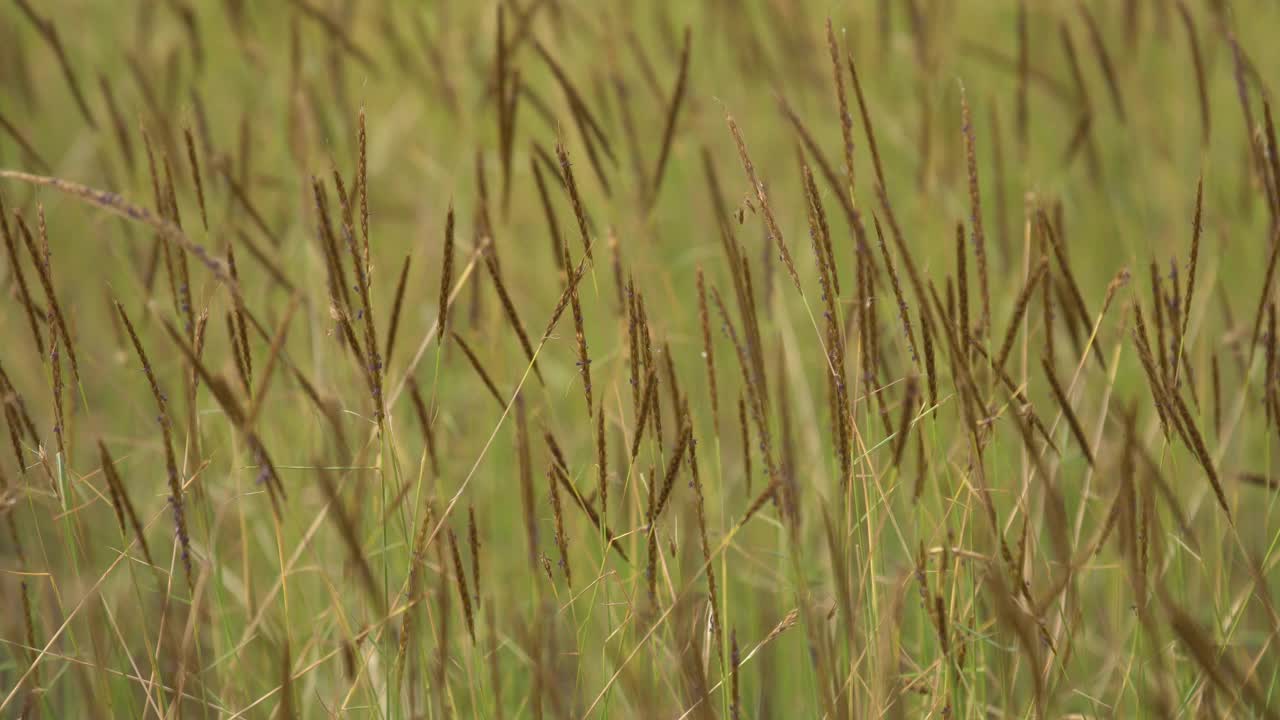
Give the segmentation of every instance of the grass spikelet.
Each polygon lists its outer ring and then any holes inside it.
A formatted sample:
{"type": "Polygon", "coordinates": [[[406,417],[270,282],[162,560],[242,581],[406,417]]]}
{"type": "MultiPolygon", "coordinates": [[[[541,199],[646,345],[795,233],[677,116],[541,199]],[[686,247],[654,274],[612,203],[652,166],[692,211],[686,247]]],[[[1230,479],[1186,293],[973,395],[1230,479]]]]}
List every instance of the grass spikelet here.
{"type": "Polygon", "coordinates": [[[990,122],[992,143],[993,177],[995,188],[995,206],[997,241],[1002,259],[1007,260],[1012,254],[1009,226],[1009,213],[1007,209],[1007,192],[1004,143],[997,107],[993,102],[990,108],[990,122]]]}
{"type": "Polygon", "coordinates": [[[742,517],[736,524],[736,528],[742,528],[771,500],[777,502],[777,498],[780,493],[780,481],[778,482],[772,482],[757,495],[744,513],[742,517]]]}
{"type": "Polygon", "coordinates": [[[1072,434],[1085,456],[1090,466],[1095,466],[1094,456],[1084,430],[1054,372],[1052,367],[1046,358],[1042,358],[1042,365],[1052,391],[1067,421],[1072,434]]]}
{"type": "Polygon", "coordinates": [[[796,476],[797,465],[792,418],[793,412],[790,393],[787,384],[783,382],[785,363],[780,350],[777,363],[779,380],[776,400],[779,443],[778,473],[782,481],[781,487],[780,508],[793,531],[797,526],[799,503],[796,476]]]}
{"type": "Polygon", "coordinates": [[[1082,146],[1087,148],[1091,171],[1096,178],[1099,173],[1097,168],[1093,134],[1094,124],[1094,109],[1069,27],[1065,20],[1059,23],[1059,32],[1064,51],[1076,91],[1077,101],[1081,109],[1076,128],[1063,155],[1063,165],[1068,166],[1082,146]]]}
{"type": "Polygon", "coordinates": [[[862,121],[874,167],[877,182],[880,187],[887,189],[884,172],[869,113],[852,54],[847,54],[846,58],[862,121]]]}
{"type": "Polygon", "coordinates": [[[480,603],[480,529],[476,522],[476,505],[467,505],[467,543],[471,550],[471,600],[475,602],[476,608],[479,611],[480,603]]]}
{"type": "Polygon", "coordinates": [[[438,344],[442,345],[448,329],[449,293],[451,289],[453,269],[454,241],[455,231],[455,216],[452,202],[450,202],[447,213],[443,250],[440,292],[436,327],[437,331],[438,344]]]}
{"type": "Polygon", "coordinates": [[[965,231],[962,223],[957,223],[955,233],[956,244],[957,312],[959,319],[959,331],[964,334],[973,333],[973,326],[970,319],[970,301],[967,265],[967,250],[965,246],[965,231]]]}
{"type": "Polygon", "coordinates": [[[1015,302],[1014,312],[995,361],[995,366],[998,373],[1003,371],[1018,331],[1024,317],[1032,295],[1046,273],[1048,266],[1048,259],[1043,257],[1032,271],[1015,302]]]}
{"type": "Polygon", "coordinates": [[[77,386],[81,383],[78,358],[71,338],[66,320],[54,289],[52,278],[51,253],[45,228],[43,207],[38,207],[40,221],[39,225],[41,246],[37,248],[35,240],[21,215],[15,215],[17,230],[22,237],[45,293],[47,305],[47,323],[51,328],[56,324],[57,333],[62,339],[62,343],[71,361],[72,374],[77,386]]]}
{"type": "Polygon", "coordinates": [[[909,309],[901,289],[897,272],[883,235],[878,218],[873,213],[873,223],[877,234],[878,242],[890,280],[891,285],[899,310],[899,315],[903,328],[904,336],[907,340],[911,357],[913,363],[919,363],[919,358],[914,330],[910,318],[909,309]]]}
{"type": "Polygon", "coordinates": [[[849,111],[840,59],[839,45],[836,38],[831,19],[826,19],[826,36],[832,67],[832,71],[837,100],[843,145],[843,156],[848,196],[852,198],[855,193],[855,173],[853,161],[854,144],[852,136],[853,120],[849,111]]]}
{"type": "MultiPolygon", "coordinates": [[[[237,297],[232,314],[228,316],[229,320],[233,317],[235,322],[231,326],[234,350],[239,360],[244,366],[244,378],[247,390],[252,386],[253,372],[252,354],[248,339],[243,301],[237,297]]],[[[239,285],[239,277],[235,259],[233,243],[227,242],[227,266],[234,281],[239,285]]]]}
{"type": "MultiPolygon", "coordinates": [[[[235,200],[247,213],[253,225],[270,243],[274,248],[279,248],[282,241],[278,234],[268,225],[260,210],[253,201],[248,188],[249,177],[237,179],[233,176],[225,163],[222,168],[223,177],[235,200]]],[[[248,135],[241,138],[248,148],[248,135]]],[[[349,235],[355,235],[352,228],[349,235]]],[[[347,202],[343,195],[343,205],[347,202]]]]}
{"type": "MultiPolygon", "coordinates": [[[[749,265],[745,257],[742,257],[741,270],[743,285],[743,299],[739,310],[743,316],[744,338],[747,343],[747,350],[753,363],[754,381],[759,389],[757,396],[763,408],[766,404],[769,396],[767,375],[765,371],[764,344],[760,328],[756,303],[756,297],[749,265]]],[[[740,248],[738,256],[743,256],[740,248]]]]}
{"type": "Polygon", "coordinates": [[[14,392],[0,383],[0,392],[6,396],[4,404],[5,417],[16,467],[19,473],[25,475],[26,471],[26,464],[23,457],[23,451],[20,433],[20,423],[15,410],[8,398],[14,392]]]}
{"type": "Polygon", "coordinates": [[[1168,350],[1170,345],[1166,340],[1166,324],[1164,319],[1167,302],[1159,269],[1154,260],[1150,264],[1150,271],[1153,301],[1152,309],[1156,328],[1156,353],[1163,382],[1171,384],[1172,374],[1171,369],[1172,365],[1168,356],[1168,350]]]}
{"type": "Polygon", "coordinates": [[[379,67],[371,55],[359,45],[355,41],[341,22],[322,9],[316,7],[306,0],[286,0],[289,4],[297,8],[302,15],[317,23],[333,41],[338,49],[361,64],[367,72],[376,78],[379,74],[379,67]]]}
{"type": "Polygon", "coordinates": [[[597,490],[600,500],[600,517],[607,526],[609,516],[608,511],[608,489],[607,440],[603,398],[596,413],[596,439],[598,482],[597,490]]]}
{"type": "Polygon", "coordinates": [[[1179,367],[1179,358],[1181,354],[1180,331],[1183,325],[1182,320],[1182,296],[1180,278],[1177,260],[1171,257],[1169,261],[1169,281],[1170,293],[1164,300],[1166,307],[1169,332],[1169,346],[1167,352],[1169,360],[1169,385],[1172,390],[1180,387],[1177,375],[1179,367]]]}
{"type": "Polygon", "coordinates": [[[553,461],[563,477],[567,479],[570,473],[566,457],[554,435],[550,430],[544,428],[543,436],[553,461]]]}
{"type": "Polygon", "coordinates": [[[629,376],[628,382],[631,388],[633,403],[632,407],[638,410],[641,403],[641,387],[640,383],[641,365],[639,333],[639,324],[637,310],[637,297],[633,278],[628,280],[626,294],[628,366],[629,376]]]}
{"type": "Polygon", "coordinates": [[[28,161],[36,165],[41,172],[51,173],[52,169],[48,162],[32,144],[30,139],[2,113],[0,113],[0,127],[18,144],[28,161]]]}
{"type": "Polygon", "coordinates": [[[522,393],[515,396],[516,426],[516,445],[522,512],[527,538],[530,567],[536,571],[539,551],[539,536],[536,518],[530,441],[528,435],[527,414],[522,393]]]}
{"type": "Polygon", "coordinates": [[[369,266],[369,145],[365,131],[365,109],[361,108],[357,120],[357,131],[356,142],[358,163],[356,173],[357,189],[360,193],[360,232],[365,238],[365,267],[369,266]]]}
{"type": "Polygon", "coordinates": [[[184,135],[188,159],[197,196],[201,217],[203,229],[207,232],[209,228],[202,176],[192,133],[190,128],[184,128],[184,135]]]}
{"type": "Polygon", "coordinates": [[[231,341],[233,358],[237,374],[246,393],[251,392],[252,384],[245,361],[239,334],[233,313],[229,312],[225,315],[228,335],[231,341]]]}
{"type": "MultiPolygon", "coordinates": [[[[911,251],[904,238],[901,227],[889,201],[887,193],[881,185],[877,190],[877,195],[896,248],[906,271],[913,290],[922,303],[926,296],[924,283],[917,268],[911,251]]],[[[855,227],[855,234],[859,236],[860,243],[862,231],[855,227]]]]}
{"type": "Polygon", "coordinates": [[[1280,145],[1277,141],[1277,135],[1269,99],[1264,97],[1263,103],[1266,138],[1267,156],[1270,162],[1270,168],[1272,180],[1271,184],[1278,216],[1273,221],[1280,221],[1280,145]]]}
{"type": "Polygon", "coordinates": [[[852,458],[850,449],[848,432],[850,411],[848,400],[848,389],[844,356],[845,344],[841,336],[841,327],[836,315],[834,303],[824,312],[827,358],[830,368],[827,374],[828,408],[831,418],[831,432],[835,442],[834,455],[840,462],[840,476],[843,482],[847,480],[852,470],[852,458]]]}
{"type": "Polygon", "coordinates": [[[588,107],[581,95],[569,79],[563,68],[546,49],[541,42],[535,41],[534,48],[550,69],[569,102],[572,117],[581,135],[593,168],[606,193],[609,193],[608,184],[595,150],[597,142],[608,159],[616,165],[616,158],[599,123],[588,107]]]}
{"type": "MultiPolygon", "coordinates": [[[[340,238],[350,255],[354,273],[357,279],[356,292],[359,293],[359,281],[362,274],[368,269],[363,260],[361,251],[357,245],[357,237],[355,231],[354,207],[340,171],[335,165],[332,169],[332,179],[338,203],[338,225],[339,233],[334,236],[336,241],[340,238]]],[[[358,196],[359,189],[357,184],[356,191],[358,196]]]]}
{"type": "Polygon", "coordinates": [[[484,263],[493,281],[493,286],[506,315],[535,374],[540,382],[545,382],[536,362],[536,354],[527,332],[518,315],[515,304],[508,292],[499,270],[494,249],[490,247],[484,256],[484,263]]]}
{"type": "Polygon", "coordinates": [[[1179,355],[1182,356],[1185,350],[1187,328],[1191,311],[1191,305],[1194,291],[1202,228],[1203,176],[1197,181],[1196,205],[1193,223],[1192,235],[1186,293],[1183,299],[1181,315],[1181,323],[1176,340],[1179,355]]]}
{"type": "Polygon", "coordinates": [[[1254,319],[1247,356],[1251,359],[1257,346],[1264,311],[1272,296],[1272,288],[1277,265],[1277,260],[1280,256],[1280,222],[1274,227],[1269,245],[1270,249],[1266,268],[1264,272],[1262,286],[1254,319]]]}
{"type": "MultiPolygon", "coordinates": [[[[954,327],[943,322],[944,336],[947,340],[950,351],[952,374],[956,381],[956,388],[965,422],[968,428],[973,452],[978,462],[982,460],[983,447],[978,419],[972,405],[977,403],[977,389],[970,372],[969,362],[963,339],[958,337],[954,327]]],[[[930,295],[938,312],[942,314],[946,310],[931,280],[930,285],[930,295]]],[[[981,495],[989,520],[994,527],[996,523],[992,506],[984,491],[981,495]]]]}
{"type": "Polygon", "coordinates": [[[695,507],[697,515],[703,566],[707,579],[710,617],[709,621],[711,626],[715,651],[721,668],[724,668],[724,642],[716,573],[712,563],[711,548],[708,538],[706,514],[702,483],[698,469],[697,456],[697,441],[691,439],[688,452],[691,477],[691,484],[695,494],[695,507]]]}
{"type": "Polygon", "coordinates": [[[115,464],[103,442],[99,439],[98,444],[102,470],[117,517],[122,534],[132,531],[148,564],[154,564],[145,536],[144,530],[116,468],[115,464]]]}
{"type": "MultiPolygon", "coordinates": [[[[561,177],[571,202],[586,257],[589,263],[594,264],[594,259],[592,253],[592,243],[589,232],[587,218],[575,178],[572,171],[572,167],[567,150],[562,143],[557,143],[556,152],[559,163],[561,177]]],[[[566,248],[566,272],[569,267],[567,263],[568,257],[566,248]]]]}
{"type": "Polygon", "coordinates": [[[559,563],[564,574],[567,586],[572,588],[572,576],[568,553],[568,540],[566,535],[557,479],[557,466],[552,462],[548,467],[546,475],[548,480],[550,500],[555,524],[555,539],[560,558],[559,563]]]}
{"type": "Polygon", "coordinates": [[[1085,3],[1079,2],[1078,6],[1084,21],[1095,56],[1102,70],[1116,114],[1122,124],[1128,123],[1122,95],[1114,67],[1104,39],[1093,15],[1085,3]]]}
{"type": "Polygon", "coordinates": [[[158,408],[157,421],[161,428],[165,457],[169,494],[169,503],[173,513],[177,537],[181,546],[183,563],[189,588],[194,588],[194,583],[185,511],[183,501],[183,493],[182,484],[173,450],[170,425],[171,421],[167,408],[166,396],[160,389],[151,365],[135,330],[122,304],[116,300],[116,309],[127,331],[149,384],[158,408]]]}
{"type": "Polygon", "coordinates": [[[1184,0],[1177,0],[1175,4],[1187,36],[1188,45],[1196,81],[1201,124],[1201,147],[1208,147],[1211,134],[1211,106],[1208,96],[1206,76],[1201,50],[1194,21],[1184,0]]]}
{"type": "Polygon", "coordinates": [[[577,287],[585,273],[588,258],[584,257],[579,263],[575,271],[571,272],[565,288],[551,314],[548,324],[539,341],[539,348],[543,345],[551,335],[559,321],[568,303],[572,293],[576,292],[577,287]]]}
{"type": "Polygon", "coordinates": [[[929,403],[935,419],[939,402],[937,376],[935,364],[932,324],[929,320],[927,308],[927,304],[922,304],[921,308],[922,322],[921,321],[926,375],[929,389],[929,403]]]}
{"type": "MultiPolygon", "coordinates": [[[[838,272],[833,249],[830,230],[820,196],[810,168],[801,159],[802,178],[804,182],[808,201],[810,218],[810,233],[815,246],[815,254],[824,300],[830,320],[836,317],[835,307],[840,291],[838,272]]],[[[839,352],[833,348],[830,352],[839,352]]]]}
{"type": "Polygon", "coordinates": [[[878,304],[874,289],[874,262],[869,248],[865,248],[858,254],[863,277],[862,284],[866,293],[863,301],[862,336],[861,340],[863,364],[862,375],[865,396],[869,401],[874,395],[880,407],[880,413],[886,434],[893,432],[886,411],[884,396],[879,393],[879,372],[882,360],[879,325],[876,313],[878,304]]]}
{"type": "Polygon", "coordinates": [[[652,342],[653,336],[650,330],[645,301],[643,294],[637,294],[637,314],[638,330],[641,342],[641,357],[646,370],[657,372],[658,368],[653,356],[652,342]]]}
{"type": "Polygon", "coordinates": [[[513,69],[508,84],[510,88],[508,98],[505,102],[507,119],[507,138],[506,147],[501,150],[507,156],[503,165],[503,182],[501,202],[501,210],[505,218],[509,211],[510,203],[510,175],[512,166],[510,156],[514,151],[514,143],[520,98],[527,94],[519,69],[513,69]]]}
{"type": "MultiPolygon", "coordinates": [[[[236,229],[235,233],[236,237],[268,274],[273,281],[290,294],[297,292],[297,287],[288,277],[278,263],[269,256],[267,251],[241,229],[236,229]]],[[[238,289],[239,281],[233,275],[232,280],[238,289]]]]}
{"type": "Polygon", "coordinates": [[[1276,384],[1275,371],[1277,356],[1276,319],[1275,304],[1273,301],[1267,305],[1267,331],[1264,337],[1266,341],[1263,383],[1263,392],[1266,420],[1270,423],[1273,419],[1280,423],[1280,418],[1274,416],[1272,412],[1276,384]]]}
{"type": "Polygon", "coordinates": [[[440,473],[440,466],[436,448],[434,423],[423,399],[421,391],[416,381],[411,376],[408,381],[408,385],[410,392],[410,397],[423,434],[424,442],[433,474],[438,477],[440,473]]]}
{"type": "Polygon", "coordinates": [[[120,154],[124,159],[124,168],[128,170],[129,174],[133,174],[133,141],[129,139],[129,132],[128,125],[124,121],[124,115],[120,114],[120,107],[111,88],[111,83],[104,73],[97,76],[97,83],[102,91],[102,98],[106,103],[106,108],[111,119],[111,127],[115,132],[115,143],[120,146],[120,154]]]}
{"type": "Polygon", "coordinates": [[[892,464],[894,468],[899,468],[907,442],[907,438],[911,427],[911,420],[916,408],[919,389],[917,377],[909,376],[906,381],[906,386],[897,430],[895,434],[893,449],[893,459],[892,464]]]}
{"type": "Polygon", "coordinates": [[[455,332],[452,336],[455,342],[463,351],[472,367],[500,408],[505,410],[507,403],[502,394],[497,388],[493,381],[474,352],[461,336],[455,332]]]}
{"type": "Polygon", "coordinates": [[[751,441],[745,394],[739,393],[738,405],[743,457],[743,476],[745,480],[745,489],[747,496],[751,494],[752,479],[753,475],[751,457],[751,441]]]}
{"type": "Polygon", "coordinates": [[[964,137],[968,177],[971,212],[970,221],[973,232],[972,236],[975,256],[982,313],[981,318],[981,335],[989,334],[991,330],[991,317],[987,254],[981,206],[977,160],[976,137],[964,88],[962,84],[960,88],[962,131],[964,137]]]}
{"type": "Polygon", "coordinates": [[[680,69],[668,108],[659,154],[655,169],[649,203],[650,207],[655,203],[659,194],[675,133],[677,122],[685,94],[691,53],[692,31],[687,25],[684,32],[683,47],[680,58],[680,69]]]}
{"type": "Polygon", "coordinates": [[[647,564],[645,573],[648,604],[648,608],[651,612],[657,608],[657,565],[658,551],[656,522],[657,472],[651,465],[647,478],[647,502],[646,507],[644,533],[646,540],[646,550],[647,564]]]}
{"type": "MultiPolygon", "coordinates": [[[[247,408],[244,413],[243,428],[246,433],[251,433],[257,422],[261,409],[264,407],[276,364],[280,361],[291,321],[301,301],[296,295],[287,306],[270,341],[266,358],[263,364],[260,382],[256,390],[251,390],[247,408]]],[[[197,335],[195,351],[198,359],[202,348],[203,326],[197,328],[197,335]]]]}
{"type": "Polygon", "coordinates": [[[848,183],[841,181],[834,168],[822,152],[822,149],[796,112],[784,98],[780,96],[779,101],[783,114],[789,120],[807,152],[811,155],[840,204],[848,224],[856,233],[861,232],[861,218],[854,206],[852,197],[848,192],[848,183]]]}
{"type": "Polygon", "coordinates": [[[714,347],[711,336],[703,270],[700,264],[696,272],[696,284],[698,299],[699,316],[703,342],[703,356],[707,372],[709,397],[712,410],[713,427],[718,432],[720,421],[716,371],[714,359],[714,347]]]}
{"type": "Polygon", "coordinates": [[[504,211],[507,206],[510,190],[511,160],[514,126],[512,114],[516,93],[508,91],[508,84],[511,74],[509,69],[508,46],[506,40],[505,17],[504,6],[498,5],[496,17],[495,42],[494,83],[492,88],[497,111],[495,115],[498,127],[498,140],[503,182],[502,194],[504,211]]]}
{"type": "Polygon", "coordinates": [[[731,633],[731,650],[730,673],[731,688],[730,701],[730,713],[732,720],[740,720],[741,716],[740,672],[741,658],[735,628],[731,633]]]}
{"type": "Polygon", "coordinates": [[[448,533],[450,553],[453,561],[453,573],[455,577],[458,594],[462,603],[467,630],[473,644],[475,643],[474,619],[472,613],[472,601],[467,586],[467,581],[459,550],[456,536],[452,528],[448,528],[448,533]]]}
{"type": "MultiPolygon", "coordinates": [[[[205,343],[208,318],[208,310],[204,310],[196,317],[194,326],[191,331],[191,341],[194,352],[197,358],[201,357],[203,354],[205,343]]],[[[193,376],[191,392],[198,390],[199,384],[199,378],[193,376]]],[[[193,420],[192,425],[196,425],[193,420]]]]}
{"type": "MultiPolygon", "coordinates": [[[[148,163],[149,177],[151,181],[153,199],[155,210],[162,219],[169,220],[169,216],[166,198],[161,192],[160,177],[150,136],[144,123],[139,127],[148,163]]],[[[166,269],[172,286],[174,276],[171,256],[166,253],[165,258],[166,269]]],[[[160,233],[157,238],[165,252],[169,253],[166,242],[168,238],[160,233]]],[[[176,302],[178,296],[175,289],[173,289],[173,296],[176,302]]]]}
{"type": "Polygon", "coordinates": [[[17,284],[20,299],[24,308],[36,347],[41,348],[45,346],[39,323],[37,319],[38,313],[33,301],[21,264],[15,238],[7,219],[7,215],[2,196],[0,196],[0,231],[3,235],[11,273],[17,284]]]}
{"type": "MultiPolygon", "coordinates": [[[[192,298],[188,262],[185,254],[179,249],[173,262],[177,270],[178,293],[177,298],[180,313],[185,319],[185,328],[190,338],[194,338],[195,324],[195,310],[192,298]]],[[[163,159],[165,177],[164,189],[169,216],[179,229],[183,228],[180,214],[172,168],[169,158],[166,154],[163,159]]]]}
{"type": "Polygon", "coordinates": [[[758,201],[764,216],[769,239],[776,245],[781,259],[798,292],[804,294],[791,255],[773,212],[763,185],[758,178],[755,167],[750,158],[742,132],[732,116],[725,116],[737,148],[739,157],[752,187],[752,193],[758,201]]]}
{"type": "Polygon", "coordinates": [[[1041,298],[1043,343],[1043,357],[1050,367],[1056,372],[1056,345],[1054,336],[1056,328],[1053,286],[1054,282],[1052,271],[1048,268],[1041,284],[1042,292],[1041,298]]]}
{"type": "Polygon", "coordinates": [[[657,387],[657,378],[655,370],[649,370],[647,373],[642,396],[643,399],[638,410],[635,430],[629,455],[629,466],[634,463],[639,451],[640,444],[644,436],[650,414],[656,401],[657,387]]]}
{"type": "MultiPolygon", "coordinates": [[[[585,323],[578,291],[575,286],[569,293],[571,310],[574,321],[575,335],[578,356],[577,365],[583,384],[583,389],[588,418],[592,413],[594,405],[592,393],[591,364],[585,333],[585,323]]],[[[564,262],[564,267],[571,267],[572,263],[566,247],[564,262]]],[[[571,279],[566,276],[566,284],[571,279]]]]}
{"type": "MultiPolygon", "coordinates": [[[[32,444],[38,447],[40,443],[34,424],[27,410],[25,402],[1,364],[0,366],[0,392],[3,392],[4,405],[16,416],[27,433],[28,438],[32,444]]],[[[20,461],[18,467],[24,467],[20,461]]]]}
{"type": "Polygon", "coordinates": [[[96,121],[89,107],[55,24],[52,20],[38,15],[27,0],[14,0],[19,8],[48,45],[54,54],[68,88],[82,117],[91,128],[97,129],[96,121]]]}
{"type": "Polygon", "coordinates": [[[657,499],[654,511],[654,519],[657,519],[665,508],[685,453],[692,441],[692,428],[686,427],[680,435],[679,441],[672,453],[665,472],[661,490],[657,499]]]}
{"type": "Polygon", "coordinates": [[[1071,81],[1075,86],[1076,101],[1078,101],[1084,118],[1085,127],[1093,128],[1093,103],[1089,98],[1089,88],[1084,81],[1084,73],[1080,66],[1080,59],[1075,50],[1075,43],[1071,38],[1071,29],[1064,19],[1057,26],[1057,32],[1062,41],[1062,54],[1066,55],[1066,65],[1071,71],[1071,81]]]}
{"type": "Polygon", "coordinates": [[[553,260],[560,271],[566,272],[570,269],[564,266],[565,246],[545,182],[541,166],[535,157],[530,157],[530,165],[544,214],[549,230],[552,243],[552,254],[553,260]]]}
{"type": "Polygon", "coordinates": [[[1201,435],[1190,413],[1180,395],[1171,391],[1168,395],[1174,408],[1190,438],[1193,451],[1203,468],[1211,484],[1218,502],[1226,515],[1229,522],[1233,522],[1232,515],[1227,502],[1225,494],[1212,460],[1201,435]]]}
{"type": "MultiPolygon", "coordinates": [[[[382,389],[384,372],[383,361],[379,355],[377,337],[371,300],[371,263],[369,253],[367,207],[365,188],[364,165],[362,161],[358,178],[358,189],[362,205],[361,221],[365,239],[363,253],[357,248],[352,217],[352,207],[343,188],[340,176],[335,169],[334,176],[343,216],[342,233],[351,256],[361,308],[356,320],[362,319],[364,328],[365,369],[370,385],[371,398],[374,404],[374,418],[381,428],[385,412],[385,402],[382,389]]],[[[362,111],[360,125],[361,138],[364,132],[362,111]]]]}
{"type": "MultiPolygon", "coordinates": [[[[1052,249],[1063,277],[1069,290],[1069,295],[1074,304],[1077,315],[1081,322],[1088,326],[1091,316],[1088,311],[1084,299],[1066,256],[1065,251],[1055,234],[1053,227],[1044,211],[1040,208],[1037,212],[1037,219],[1043,233],[1052,249]]],[[[1094,356],[1102,369],[1106,369],[1106,361],[1098,344],[1094,342],[1093,346],[1094,356]]]]}
{"type": "Polygon", "coordinates": [[[396,289],[390,318],[388,326],[386,346],[383,356],[384,362],[389,365],[391,360],[397,336],[406,287],[412,256],[406,255],[402,267],[396,289]]]}
{"type": "Polygon", "coordinates": [[[1135,301],[1133,308],[1135,316],[1135,323],[1132,329],[1132,335],[1141,363],[1146,374],[1153,401],[1158,413],[1164,433],[1169,438],[1171,424],[1181,435],[1183,431],[1176,415],[1167,407],[1164,380],[1152,354],[1145,324],[1140,305],[1135,301]]]}

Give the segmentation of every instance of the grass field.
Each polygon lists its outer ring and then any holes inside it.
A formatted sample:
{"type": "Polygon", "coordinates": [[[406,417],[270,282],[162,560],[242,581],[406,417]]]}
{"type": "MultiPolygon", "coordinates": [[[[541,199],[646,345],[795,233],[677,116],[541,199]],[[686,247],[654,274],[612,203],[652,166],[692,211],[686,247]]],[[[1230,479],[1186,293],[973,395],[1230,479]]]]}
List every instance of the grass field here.
{"type": "Polygon", "coordinates": [[[1280,717],[1280,357],[1277,352],[1280,156],[1273,112],[1280,5],[1262,0],[901,0],[603,3],[561,0],[452,3],[334,0],[17,0],[0,4],[0,380],[5,432],[0,433],[0,717],[797,718],[1280,717]]]}

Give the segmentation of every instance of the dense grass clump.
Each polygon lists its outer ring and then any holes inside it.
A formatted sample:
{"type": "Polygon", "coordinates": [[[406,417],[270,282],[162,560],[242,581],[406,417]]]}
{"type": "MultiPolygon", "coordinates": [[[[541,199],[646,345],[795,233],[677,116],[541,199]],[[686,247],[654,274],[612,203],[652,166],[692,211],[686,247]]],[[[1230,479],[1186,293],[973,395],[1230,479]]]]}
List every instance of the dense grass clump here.
{"type": "Polygon", "coordinates": [[[0,7],[0,593],[0,717],[295,718],[1280,717],[1280,468],[1280,356],[1277,351],[1280,161],[1273,107],[1280,9],[1273,2],[944,0],[595,3],[527,0],[470,3],[18,0],[0,7]]]}

